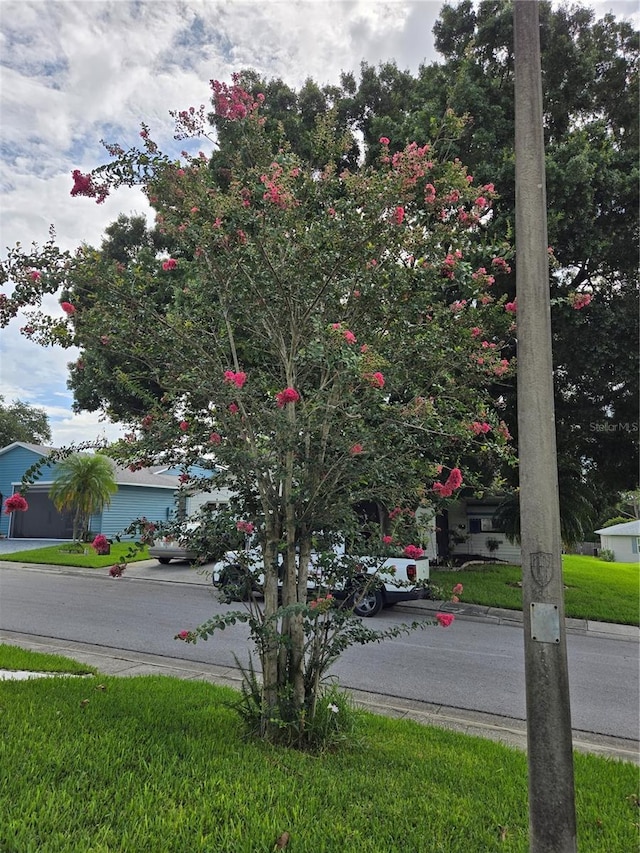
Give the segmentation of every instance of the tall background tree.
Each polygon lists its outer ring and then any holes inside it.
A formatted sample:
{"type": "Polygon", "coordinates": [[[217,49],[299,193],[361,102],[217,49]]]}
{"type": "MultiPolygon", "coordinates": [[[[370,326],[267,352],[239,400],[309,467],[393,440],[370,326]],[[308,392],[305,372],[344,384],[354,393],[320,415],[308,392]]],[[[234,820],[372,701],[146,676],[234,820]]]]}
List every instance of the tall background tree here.
{"type": "Polygon", "coordinates": [[[90,455],[75,453],[65,457],[58,464],[49,495],[56,508],[61,512],[66,511],[73,513],[73,541],[85,540],[89,532],[89,524],[92,515],[99,512],[110,503],[111,497],[117,490],[114,475],[113,463],[108,457],[98,453],[90,455]]]}
{"type": "Polygon", "coordinates": [[[17,441],[42,445],[49,443],[52,437],[48,418],[45,411],[20,400],[15,400],[10,404],[5,403],[5,397],[0,394],[0,448],[17,441]]]}

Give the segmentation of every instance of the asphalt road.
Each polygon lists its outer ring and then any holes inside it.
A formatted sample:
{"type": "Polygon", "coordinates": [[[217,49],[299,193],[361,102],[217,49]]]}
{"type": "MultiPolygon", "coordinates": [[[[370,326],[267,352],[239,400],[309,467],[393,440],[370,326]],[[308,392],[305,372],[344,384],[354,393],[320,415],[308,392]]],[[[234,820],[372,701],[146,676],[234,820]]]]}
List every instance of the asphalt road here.
{"type": "MultiPolygon", "coordinates": [[[[0,573],[0,629],[130,651],[152,653],[170,658],[233,667],[235,654],[246,660],[248,647],[246,626],[236,625],[193,647],[173,639],[178,631],[195,627],[215,614],[235,607],[220,604],[208,584],[172,583],[130,577],[113,580],[104,572],[88,574],[43,571],[35,567],[28,569],[1,568],[0,573]]],[[[377,645],[351,647],[332,669],[346,688],[521,719],[525,717],[522,627],[459,619],[448,629],[430,627],[377,645]]],[[[633,740],[638,740],[639,672],[637,640],[568,634],[568,647],[573,728],[633,740]]],[[[385,611],[370,623],[382,629],[416,617],[398,609],[385,611]]]]}

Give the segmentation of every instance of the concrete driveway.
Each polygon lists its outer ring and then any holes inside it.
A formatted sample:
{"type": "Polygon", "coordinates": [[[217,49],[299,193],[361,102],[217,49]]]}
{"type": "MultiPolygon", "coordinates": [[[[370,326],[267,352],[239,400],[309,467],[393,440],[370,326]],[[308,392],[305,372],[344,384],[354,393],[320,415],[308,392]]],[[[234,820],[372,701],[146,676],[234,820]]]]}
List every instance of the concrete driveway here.
{"type": "Polygon", "coordinates": [[[17,552],[51,546],[57,543],[72,540],[53,540],[31,539],[0,539],[0,555],[12,554],[17,552]]]}

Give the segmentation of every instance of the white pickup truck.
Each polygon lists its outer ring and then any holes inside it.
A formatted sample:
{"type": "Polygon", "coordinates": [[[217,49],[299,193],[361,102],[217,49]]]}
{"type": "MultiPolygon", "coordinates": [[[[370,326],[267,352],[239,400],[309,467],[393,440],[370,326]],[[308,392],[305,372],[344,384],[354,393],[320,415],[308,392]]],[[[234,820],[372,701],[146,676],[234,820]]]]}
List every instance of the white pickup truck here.
{"type": "MultiPolygon", "coordinates": [[[[351,558],[358,569],[348,583],[343,582],[335,583],[330,590],[337,599],[349,599],[353,606],[353,612],[360,617],[371,617],[377,615],[381,609],[402,601],[430,598],[429,577],[429,559],[423,556],[418,558],[396,557],[385,558],[367,557],[351,558]]],[[[213,565],[213,583],[226,590],[231,600],[247,599],[252,587],[259,590],[261,579],[261,561],[256,551],[228,551],[223,560],[213,565]],[[251,564],[251,571],[241,568],[251,564]]],[[[308,585],[311,592],[319,588],[327,590],[327,583],[323,583],[322,575],[312,554],[308,585]]],[[[344,547],[338,546],[333,549],[338,558],[345,557],[344,547]]]]}

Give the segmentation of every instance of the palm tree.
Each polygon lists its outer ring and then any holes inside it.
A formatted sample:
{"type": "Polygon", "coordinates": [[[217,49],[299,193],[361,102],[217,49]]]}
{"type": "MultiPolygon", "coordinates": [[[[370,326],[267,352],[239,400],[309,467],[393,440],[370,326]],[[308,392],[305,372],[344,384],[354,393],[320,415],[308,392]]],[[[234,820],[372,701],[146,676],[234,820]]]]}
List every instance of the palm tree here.
{"type": "Polygon", "coordinates": [[[112,494],[117,491],[112,463],[106,456],[99,454],[92,455],[74,454],[59,463],[49,495],[58,511],[73,511],[73,540],[77,541],[87,534],[91,516],[109,505],[112,494]]]}

